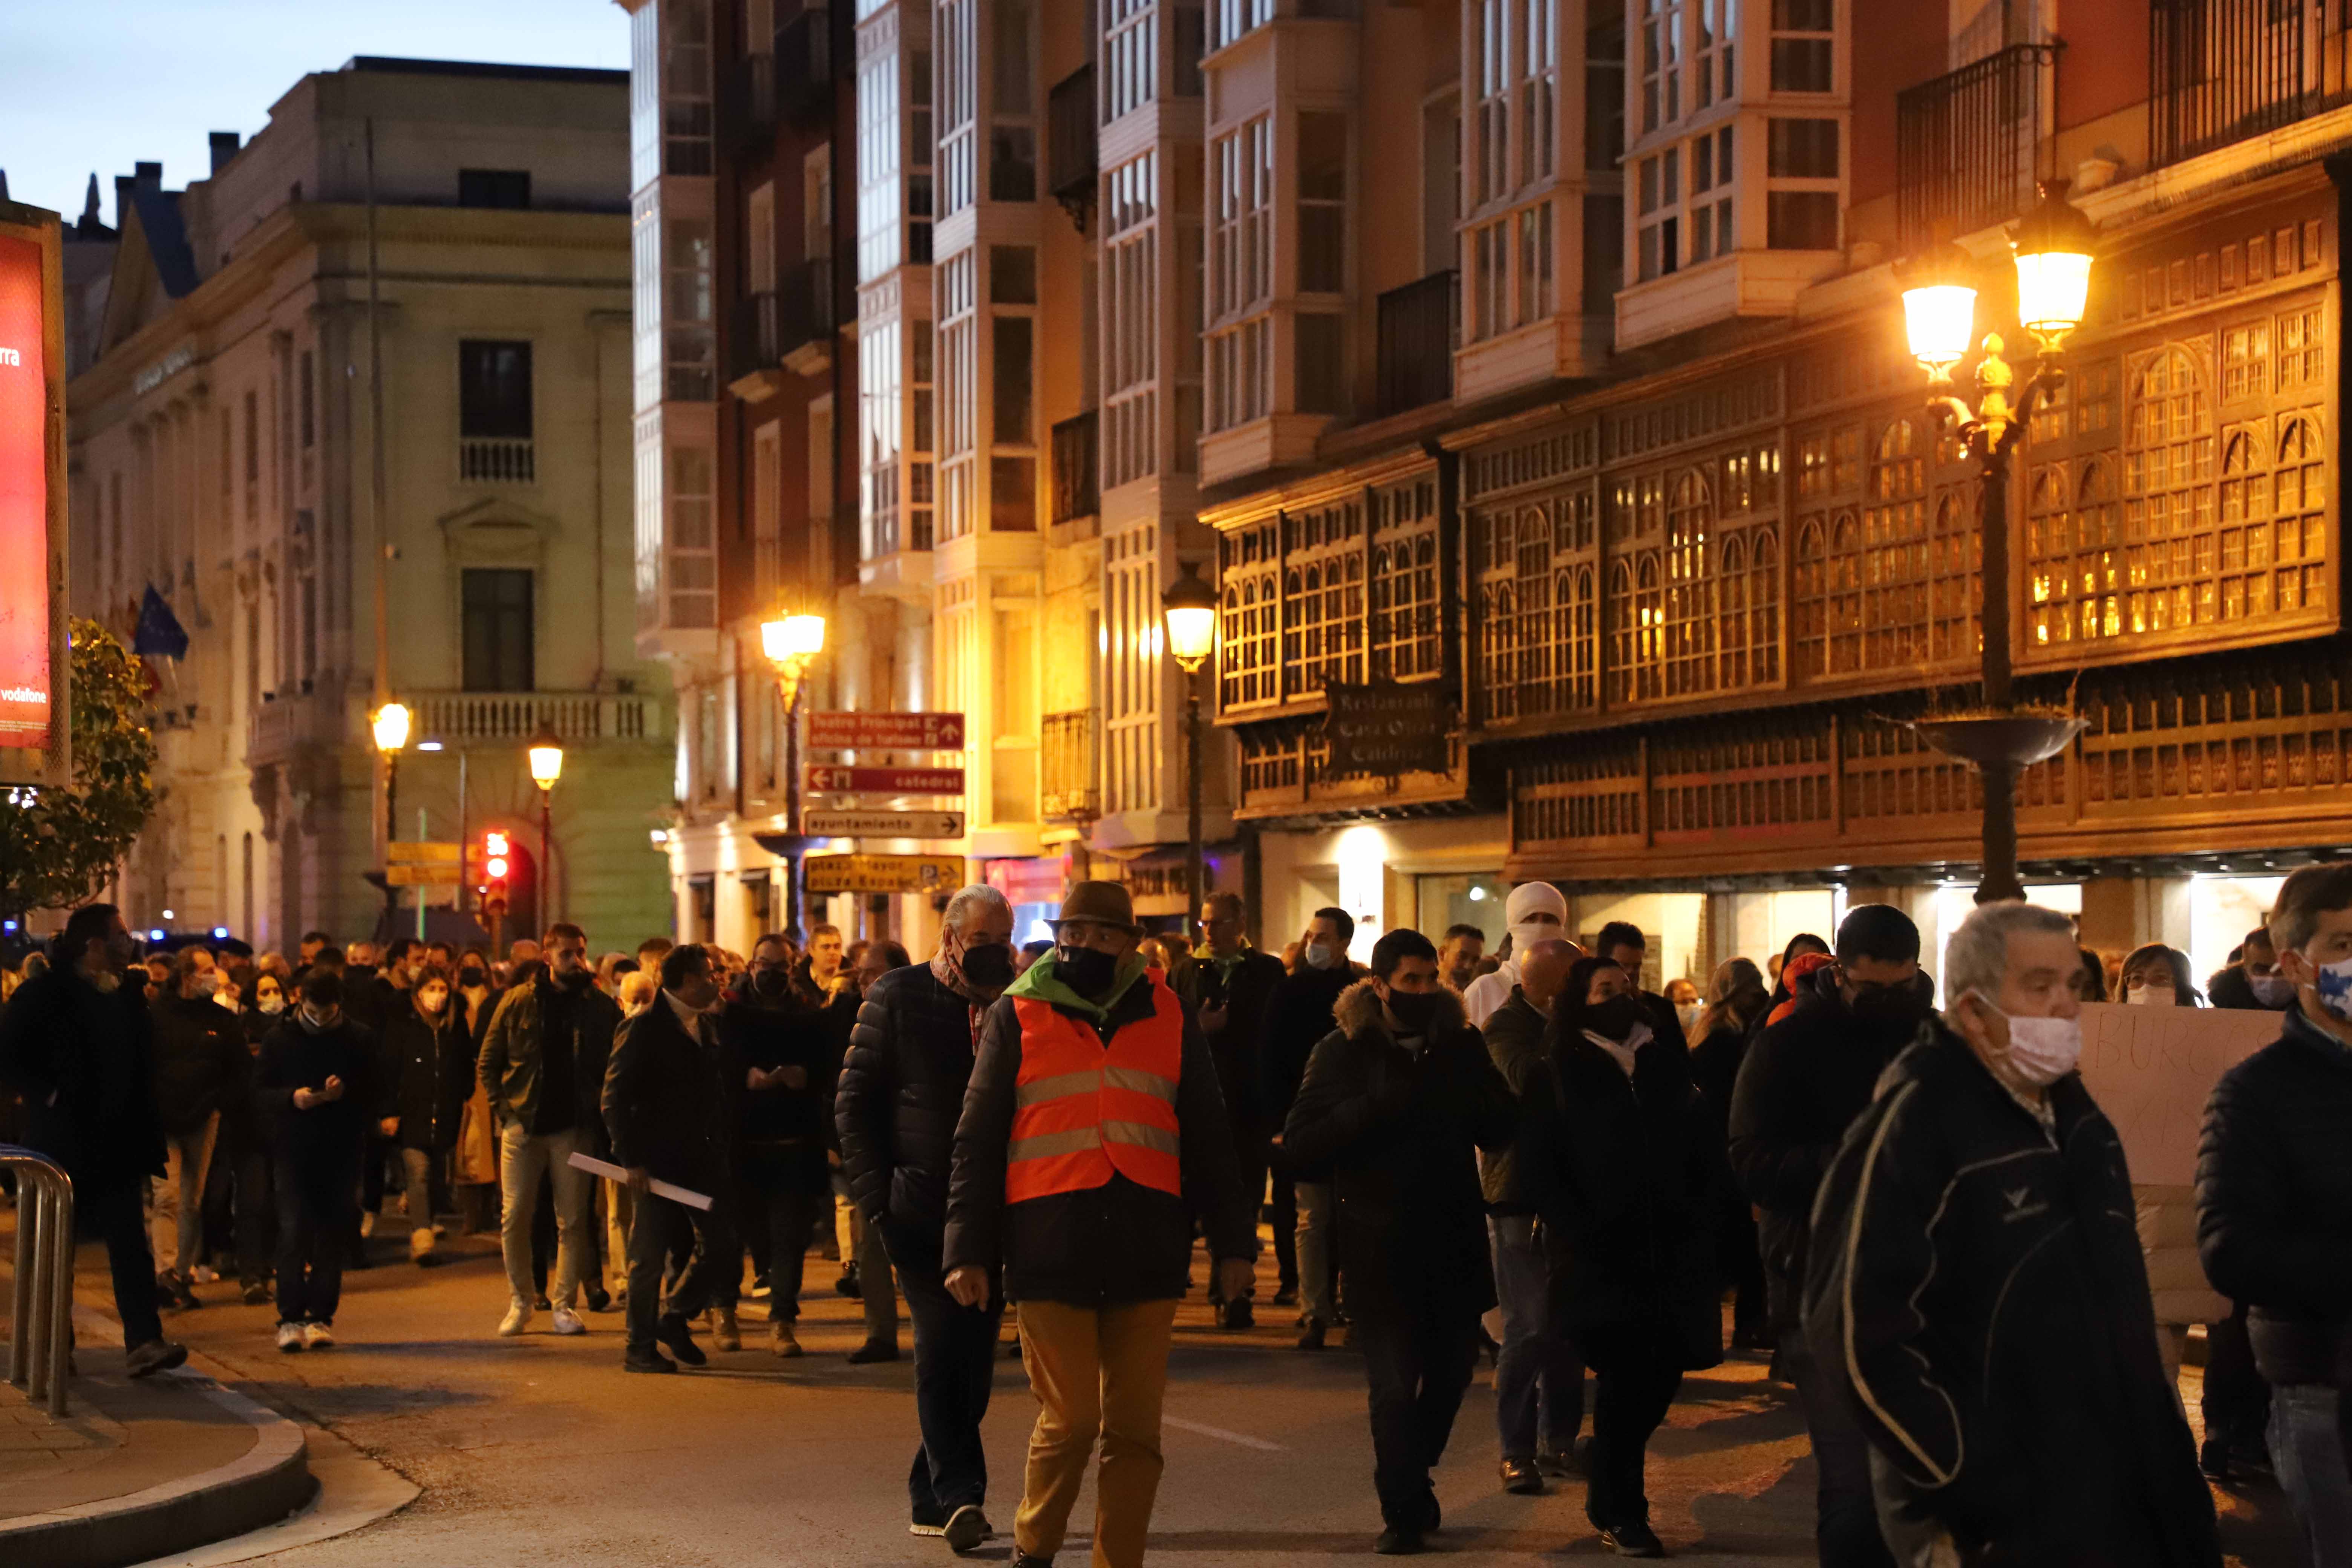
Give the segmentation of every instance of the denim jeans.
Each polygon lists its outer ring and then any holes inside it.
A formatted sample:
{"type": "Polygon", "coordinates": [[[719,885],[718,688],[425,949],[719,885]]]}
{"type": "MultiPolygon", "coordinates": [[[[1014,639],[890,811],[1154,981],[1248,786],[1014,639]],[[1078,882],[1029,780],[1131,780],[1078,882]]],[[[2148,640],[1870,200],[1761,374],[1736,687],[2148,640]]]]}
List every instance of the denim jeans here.
{"type": "Polygon", "coordinates": [[[2352,1568],[2352,1476],[2347,1476],[2346,1456],[2337,1422],[2337,1391],[2328,1384],[2292,1384],[2273,1388],[2268,1433],[2273,1463],[2306,1545],[2311,1568],[2352,1568]]]}
{"type": "Polygon", "coordinates": [[[531,1269],[531,1228],[541,1179],[551,1186],[559,1238],[555,1279],[549,1298],[553,1307],[575,1307],[592,1220],[593,1176],[567,1163],[572,1152],[586,1149],[586,1136],[580,1128],[542,1135],[530,1135],[520,1122],[509,1122],[500,1134],[500,1169],[503,1190],[501,1248],[512,1301],[527,1307],[537,1294],[531,1269]]]}
{"type": "Polygon", "coordinates": [[[1294,1184],[1297,1210],[1296,1248],[1302,1305],[1307,1316],[1328,1326],[1337,1321],[1337,1304],[1332,1232],[1337,1212],[1331,1183],[1297,1181],[1294,1184]]]}
{"type": "Polygon", "coordinates": [[[1496,1418],[1503,1458],[1532,1461],[1538,1451],[1567,1452],[1572,1446],[1583,1415],[1583,1366],[1572,1342],[1553,1328],[1548,1308],[1550,1268],[1543,1244],[1534,1234],[1532,1215],[1490,1216],[1488,1225],[1503,1328],[1495,1379],[1496,1418]]]}
{"type": "Polygon", "coordinates": [[[1003,1308],[1001,1289],[985,1308],[964,1308],[947,1293],[943,1281],[940,1233],[887,1223],[880,1232],[904,1295],[913,1329],[914,1384],[920,1440],[908,1474],[910,1510],[915,1523],[942,1523],[958,1507],[985,1503],[988,1468],[979,1429],[989,1405],[998,1353],[997,1336],[1003,1308]]]}
{"type": "Polygon", "coordinates": [[[338,1152],[298,1157],[281,1150],[276,1160],[278,1235],[277,1292],[278,1322],[331,1322],[339,1307],[341,1287],[360,1179],[356,1149],[350,1157],[338,1152]]]}
{"type": "Polygon", "coordinates": [[[1786,1331],[1781,1342],[1781,1364],[1793,1383],[1804,1412],[1817,1469],[1817,1545],[1821,1568],[1893,1568],[1894,1560],[1882,1535],[1870,1466],[1870,1445],[1855,1410],[1851,1384],[1841,1374],[1821,1368],[1801,1329],[1786,1331]]]}
{"type": "Polygon", "coordinates": [[[152,1247],[159,1270],[173,1272],[184,1279],[194,1267],[202,1236],[203,1197],[220,1122],[217,1111],[196,1127],[166,1134],[166,1173],[152,1180],[149,1191],[152,1247]]]}

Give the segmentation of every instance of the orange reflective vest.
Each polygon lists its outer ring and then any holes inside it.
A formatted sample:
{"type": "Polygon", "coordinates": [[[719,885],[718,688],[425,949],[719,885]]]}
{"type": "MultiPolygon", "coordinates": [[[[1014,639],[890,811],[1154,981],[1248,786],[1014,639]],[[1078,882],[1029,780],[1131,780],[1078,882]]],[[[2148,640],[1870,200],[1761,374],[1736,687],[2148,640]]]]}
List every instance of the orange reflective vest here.
{"type": "Polygon", "coordinates": [[[1118,1173],[1142,1186],[1181,1197],[1180,1130],[1175,1108],[1181,1068],[1183,1023],[1181,1004],[1154,973],[1146,978],[1153,1003],[1152,1016],[1120,1026],[1106,1045],[1089,1026],[1033,997],[1014,999],[1023,1047],[1006,1176],[1006,1202],[1012,1203],[1103,1186],[1118,1173]]]}

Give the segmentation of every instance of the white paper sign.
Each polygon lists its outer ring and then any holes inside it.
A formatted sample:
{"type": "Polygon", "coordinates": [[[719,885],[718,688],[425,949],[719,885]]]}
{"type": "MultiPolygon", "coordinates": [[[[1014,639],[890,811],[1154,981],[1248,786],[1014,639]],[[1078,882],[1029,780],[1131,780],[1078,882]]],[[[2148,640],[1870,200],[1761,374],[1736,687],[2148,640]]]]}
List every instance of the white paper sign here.
{"type": "MultiPolygon", "coordinates": [[[[649,1181],[648,1189],[652,1194],[668,1199],[701,1211],[709,1211],[714,1204],[710,1196],[656,1179],[649,1181]]],[[[569,1155],[569,1165],[610,1180],[625,1183],[627,1173],[624,1167],[578,1152],[569,1155]]]]}
{"type": "Polygon", "coordinates": [[[2264,1011],[2086,1004],[2083,1006],[2084,1047],[2081,1068],[2084,1082],[2120,1135],[2135,1184],[2184,1186],[2193,1184],[2203,1109],[2216,1082],[2227,1069],[2279,1037],[2284,1015],[2264,1011]]]}

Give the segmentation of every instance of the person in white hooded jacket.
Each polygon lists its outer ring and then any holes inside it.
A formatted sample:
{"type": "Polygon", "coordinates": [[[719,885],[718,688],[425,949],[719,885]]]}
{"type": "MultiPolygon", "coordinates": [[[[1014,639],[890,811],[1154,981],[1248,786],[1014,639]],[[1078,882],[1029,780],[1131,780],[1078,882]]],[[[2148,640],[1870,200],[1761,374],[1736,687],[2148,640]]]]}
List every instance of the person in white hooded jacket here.
{"type": "Polygon", "coordinates": [[[1519,883],[1507,897],[1505,908],[1508,942],[1496,970],[1477,978],[1463,992],[1463,1006],[1473,1026],[1483,1027],[1488,1016],[1506,1004],[1520,979],[1518,956],[1537,942],[1566,938],[1567,900],[1559,889],[1548,881],[1519,883]]]}

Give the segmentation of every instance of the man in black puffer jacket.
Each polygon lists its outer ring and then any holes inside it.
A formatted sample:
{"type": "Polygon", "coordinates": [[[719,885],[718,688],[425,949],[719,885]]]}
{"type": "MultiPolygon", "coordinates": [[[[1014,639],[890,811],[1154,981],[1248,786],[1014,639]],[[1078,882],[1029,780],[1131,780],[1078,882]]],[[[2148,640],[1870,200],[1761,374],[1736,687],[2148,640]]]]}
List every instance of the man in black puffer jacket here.
{"type": "Polygon", "coordinates": [[[1328,1172],[1291,1159],[1280,1131],[1299,1090],[1309,1055],[1333,1026],[1336,1000],[1358,977],[1346,953],[1353,934],[1353,918],[1337,906],[1317,910],[1301,939],[1298,966],[1276,985],[1265,1006],[1263,1043],[1259,1054],[1262,1090],[1259,1107],[1272,1136],[1272,1214],[1278,1272],[1277,1306],[1295,1291],[1306,1312],[1300,1350],[1319,1350],[1339,1312],[1333,1244],[1334,1215],[1328,1172]]]}
{"type": "Polygon", "coordinates": [[[1914,922],[1891,905],[1862,905],[1838,928],[1835,961],[1796,981],[1790,1015],[1767,1028],[1748,1053],[1737,1078],[1730,1106],[1728,1153],[1741,1192],[1759,1214],[1758,1229],[1772,1324],[1781,1338],[1781,1363],[1797,1387],[1818,1465],[1817,1539],[1822,1568],[1885,1568],[1890,1561],[1876,1521],[1864,1430],[1835,1379],[1809,1354],[1800,1321],[1810,1220],[1817,1190],[1848,1127],[1869,1103],[1879,1076],[1915,1038],[1932,1004],[1932,984],[1919,973],[1920,935],[1914,922]]]}
{"type": "Polygon", "coordinates": [[[2316,1568],[2335,1568],[2352,1560],[2352,1480],[2346,1468],[2339,1393],[2352,1366],[2352,863],[2299,868],[2283,884],[2269,926],[2280,971],[2296,988],[2280,1038],[2223,1074],[2206,1109],[2198,1173],[2200,1249],[2206,1274],[2216,1289],[2246,1306],[2253,1357],[2273,1392],[2269,1433],[2272,1457],[2316,1568]]]}
{"type": "Polygon", "coordinates": [[[1329,1165],[1344,1224],[1345,1269],[1369,1382],[1376,1488],[1384,1525],[1376,1551],[1410,1553],[1440,1521],[1430,1474],[1442,1456],[1475,1363],[1477,1320],[1495,1301],[1475,1150],[1505,1151],[1517,1130],[1517,1104],[1455,994],[1439,984],[1436,949],[1420,932],[1402,928],[1381,935],[1371,954],[1371,975],[1340,995],[1334,1031],[1316,1047],[1283,1131],[1286,1143],[1302,1162],[1329,1165]]]}
{"type": "Polygon", "coordinates": [[[1979,905],[1946,946],[1947,1011],[1898,1058],[1845,1137],[1816,1201],[1806,1287],[1806,1329],[1816,1361],[1843,1381],[1868,1434],[1881,1528],[1897,1563],[2000,1563],[2005,1568],[2220,1568],[2214,1510],[2175,1390],[2158,1356],[2153,1309],[2121,1141],[2079,1077],[2081,958],[2066,916],[2019,901],[1979,905]]]}
{"type": "Polygon", "coordinates": [[[1013,979],[1011,905],[996,889],[976,884],[955,893],[943,914],[940,949],[929,963],[888,971],[866,989],[834,1101],[845,1171],[854,1197],[895,1267],[913,1322],[916,1397],[921,1438],[909,1476],[911,1527],[919,1534],[942,1535],[960,1552],[985,1540],[986,1462],[978,1428],[988,1406],[1003,1300],[998,1292],[978,1309],[957,1304],[943,1284],[942,1250],[955,1137],[984,1014],[1013,979]]]}

